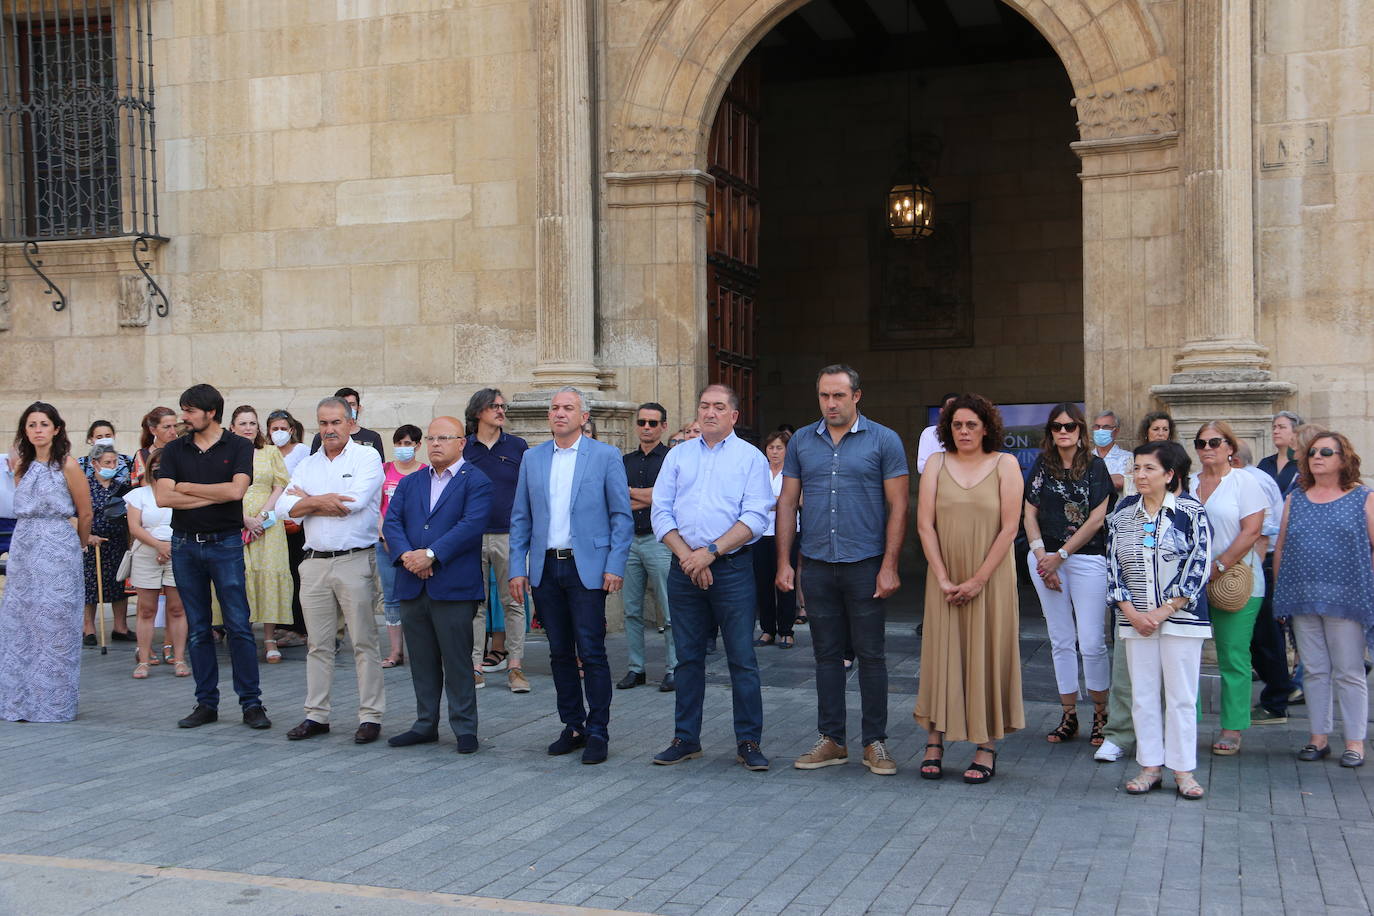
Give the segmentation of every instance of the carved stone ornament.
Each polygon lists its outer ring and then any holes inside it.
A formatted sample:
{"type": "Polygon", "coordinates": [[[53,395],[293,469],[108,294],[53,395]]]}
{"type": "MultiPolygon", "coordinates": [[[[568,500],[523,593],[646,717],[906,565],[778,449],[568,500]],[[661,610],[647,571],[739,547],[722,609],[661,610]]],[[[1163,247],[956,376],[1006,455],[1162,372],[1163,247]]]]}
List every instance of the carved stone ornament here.
{"type": "Polygon", "coordinates": [[[141,276],[121,276],[119,280],[118,321],[120,327],[145,327],[149,324],[153,303],[153,295],[149,283],[141,276]]]}
{"type": "Polygon", "coordinates": [[[11,329],[10,292],[10,288],[7,280],[0,280],[0,331],[7,331],[11,329]]]}
{"type": "Polygon", "coordinates": [[[678,126],[666,126],[630,123],[613,125],[613,143],[608,152],[612,171],[621,172],[658,171],[690,168],[697,139],[689,128],[678,126]]]}
{"type": "Polygon", "coordinates": [[[1178,132],[1178,106],[1174,81],[1162,84],[1158,84],[1092,93],[1073,99],[1071,103],[1077,110],[1078,118],[1076,124],[1083,140],[1093,140],[1156,135],[1178,132]]]}

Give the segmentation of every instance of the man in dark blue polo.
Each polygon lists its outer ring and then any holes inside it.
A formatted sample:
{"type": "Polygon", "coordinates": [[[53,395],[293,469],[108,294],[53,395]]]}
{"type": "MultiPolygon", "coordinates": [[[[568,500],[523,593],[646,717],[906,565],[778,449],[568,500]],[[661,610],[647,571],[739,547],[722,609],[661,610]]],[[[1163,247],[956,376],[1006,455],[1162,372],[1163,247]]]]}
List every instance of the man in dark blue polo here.
{"type": "Polygon", "coordinates": [[[499,388],[483,388],[472,394],[465,411],[466,443],[462,459],[481,471],[492,483],[490,515],[482,541],[481,559],[483,583],[488,581],[490,570],[495,569],[498,594],[503,595],[504,632],[494,633],[491,652],[485,652],[489,597],[483,600],[473,621],[473,647],[472,656],[475,686],[485,686],[485,674],[507,670],[507,684],[514,694],[530,693],[530,686],[522,667],[526,620],[525,605],[510,597],[506,587],[509,577],[509,541],[510,519],[521,462],[528,447],[526,439],[505,433],[506,402],[499,388]]]}
{"type": "MultiPolygon", "coordinates": [[[[791,518],[801,503],[801,556],[805,558],[807,608],[814,649],[818,703],[818,739],[813,749],[794,763],[797,769],[814,769],[847,762],[844,651],[847,637],[858,660],[864,764],[879,776],[896,774],[896,765],[886,747],[888,681],[885,656],[885,600],[899,588],[898,561],[905,534],[908,503],[908,464],[898,434],[858,413],[861,392],[858,373],[846,365],[830,365],[819,371],[816,384],[823,420],[798,431],[788,444],[776,517],[791,518]]],[[[795,533],[789,525],[778,525],[775,537],[778,556],[777,588],[786,592],[795,586],[790,551],[795,533]]]]}

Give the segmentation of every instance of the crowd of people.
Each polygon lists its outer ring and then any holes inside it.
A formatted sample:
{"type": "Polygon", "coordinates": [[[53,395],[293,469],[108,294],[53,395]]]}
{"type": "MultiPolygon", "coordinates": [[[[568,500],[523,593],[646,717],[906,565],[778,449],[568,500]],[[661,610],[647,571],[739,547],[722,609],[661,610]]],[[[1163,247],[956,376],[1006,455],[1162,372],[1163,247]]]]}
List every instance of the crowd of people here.
{"type": "MultiPolygon", "coordinates": [[[[87,428],[86,455],[76,455],[58,409],[40,401],[25,409],[3,471],[15,521],[0,622],[0,718],[54,723],[76,717],[81,645],[95,643],[96,617],[113,604],[112,640],[135,642],[135,680],[162,664],[195,681],[195,708],[177,724],[194,729],[219,718],[219,640],[224,643],[245,725],[266,729],[254,626],[262,625],[262,662],[280,663],[282,646],[306,645],[304,717],[286,736],[303,741],[331,731],[334,660],[341,636],[352,645],[358,689],[356,743],[378,741],[386,708],[383,669],[408,665],[417,709],[413,724],[387,741],[394,748],[438,741],[441,697],[461,754],[479,750],[477,690],[502,671],[511,693],[532,692],[524,667],[526,631],[535,619],[545,634],[561,732],[547,751],[596,765],[609,757],[612,690],[646,685],[645,602],[651,593],[662,617],[665,669],[658,690],[675,694],[674,736],[652,763],[669,766],[701,756],[706,657],[720,641],[729,668],[738,763],[766,771],[759,648],[792,648],[797,623],[810,625],[817,697],[817,740],[793,765],[806,771],[847,763],[846,670],[857,666],[862,763],[876,775],[898,772],[888,744],[885,622],[908,529],[909,469],[900,434],[862,414],[859,373],[835,364],[817,373],[818,422],[765,434],[759,448],[736,435],[738,395],[720,383],[701,391],[693,420],[668,438],[668,410],[650,401],[636,411],[634,448],[625,455],[597,439],[584,394],[572,387],[554,392],[547,417],[552,438],[534,447],[507,431],[504,395],[489,387],[472,395],[464,415],[395,428],[390,461],[381,436],[361,425],[361,394],[346,387],[317,403],[314,441],[288,410],[226,409],[218,390],[201,383],[143,417],[136,455],[118,453],[113,423],[98,419],[87,428]],[[625,676],[615,683],[606,649],[606,597],[623,592],[628,653],[625,676]],[[136,596],[134,633],[128,630],[126,582],[136,596]],[[386,654],[375,621],[384,615],[386,654]]],[[[1099,761],[1134,753],[1140,768],[1124,786],[1137,795],[1161,786],[1167,767],[1181,798],[1204,797],[1196,775],[1202,644],[1213,638],[1220,677],[1220,730],[1210,752],[1233,757],[1252,725],[1287,722],[1287,705],[1305,697],[1312,728],[1299,760],[1325,759],[1339,707],[1346,768],[1362,766],[1368,705],[1364,652],[1374,621],[1374,495],[1360,483],[1360,459],[1348,438],[1283,411],[1273,419],[1275,453],[1257,464],[1225,420],[1203,422],[1192,441],[1197,471],[1167,412],[1142,417],[1133,452],[1119,445],[1120,418],[1064,402],[1047,411],[1042,449],[1026,472],[1006,450],[999,408],[980,395],[951,393],[918,444],[917,534],[928,565],[916,721],[927,735],[919,776],[941,779],[948,741],[975,744],[962,780],[979,785],[996,777],[997,742],[1025,725],[1018,636],[1018,537],[1024,530],[1026,568],[1046,620],[1061,717],[1044,739],[1058,745],[1078,737],[1080,685],[1092,705],[1089,739],[1099,761]],[[1286,631],[1295,639],[1300,666],[1290,671],[1286,631]],[[1265,684],[1252,704],[1252,669],[1265,684]]]]}

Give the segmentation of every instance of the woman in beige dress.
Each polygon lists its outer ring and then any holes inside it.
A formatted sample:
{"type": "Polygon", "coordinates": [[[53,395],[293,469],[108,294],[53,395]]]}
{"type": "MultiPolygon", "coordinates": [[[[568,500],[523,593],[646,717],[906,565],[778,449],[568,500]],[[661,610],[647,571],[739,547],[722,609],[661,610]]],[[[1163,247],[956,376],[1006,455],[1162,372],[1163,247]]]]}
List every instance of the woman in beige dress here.
{"type": "Polygon", "coordinates": [[[1002,441],[1002,421],[996,406],[977,394],[963,394],[942,410],[938,432],[945,452],[931,457],[919,484],[918,529],[928,564],[919,688],[914,717],[928,732],[927,755],[919,770],[923,779],[941,779],[944,740],[976,742],[975,757],[963,774],[964,782],[981,785],[995,776],[995,741],[1024,726],[1019,655],[1017,582],[1012,550],[1022,505],[1023,479],[1015,457],[997,450],[1002,441]]]}

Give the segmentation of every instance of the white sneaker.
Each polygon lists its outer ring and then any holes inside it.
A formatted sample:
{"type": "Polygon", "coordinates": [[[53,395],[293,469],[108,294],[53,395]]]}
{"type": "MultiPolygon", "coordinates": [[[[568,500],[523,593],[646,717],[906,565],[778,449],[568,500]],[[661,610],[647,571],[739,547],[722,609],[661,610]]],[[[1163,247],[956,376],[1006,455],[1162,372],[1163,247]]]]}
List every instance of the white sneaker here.
{"type": "Polygon", "coordinates": [[[1124,754],[1124,750],[1109,740],[1104,740],[1097,750],[1094,755],[1094,760],[1101,762],[1115,762],[1121,759],[1124,754]]]}

